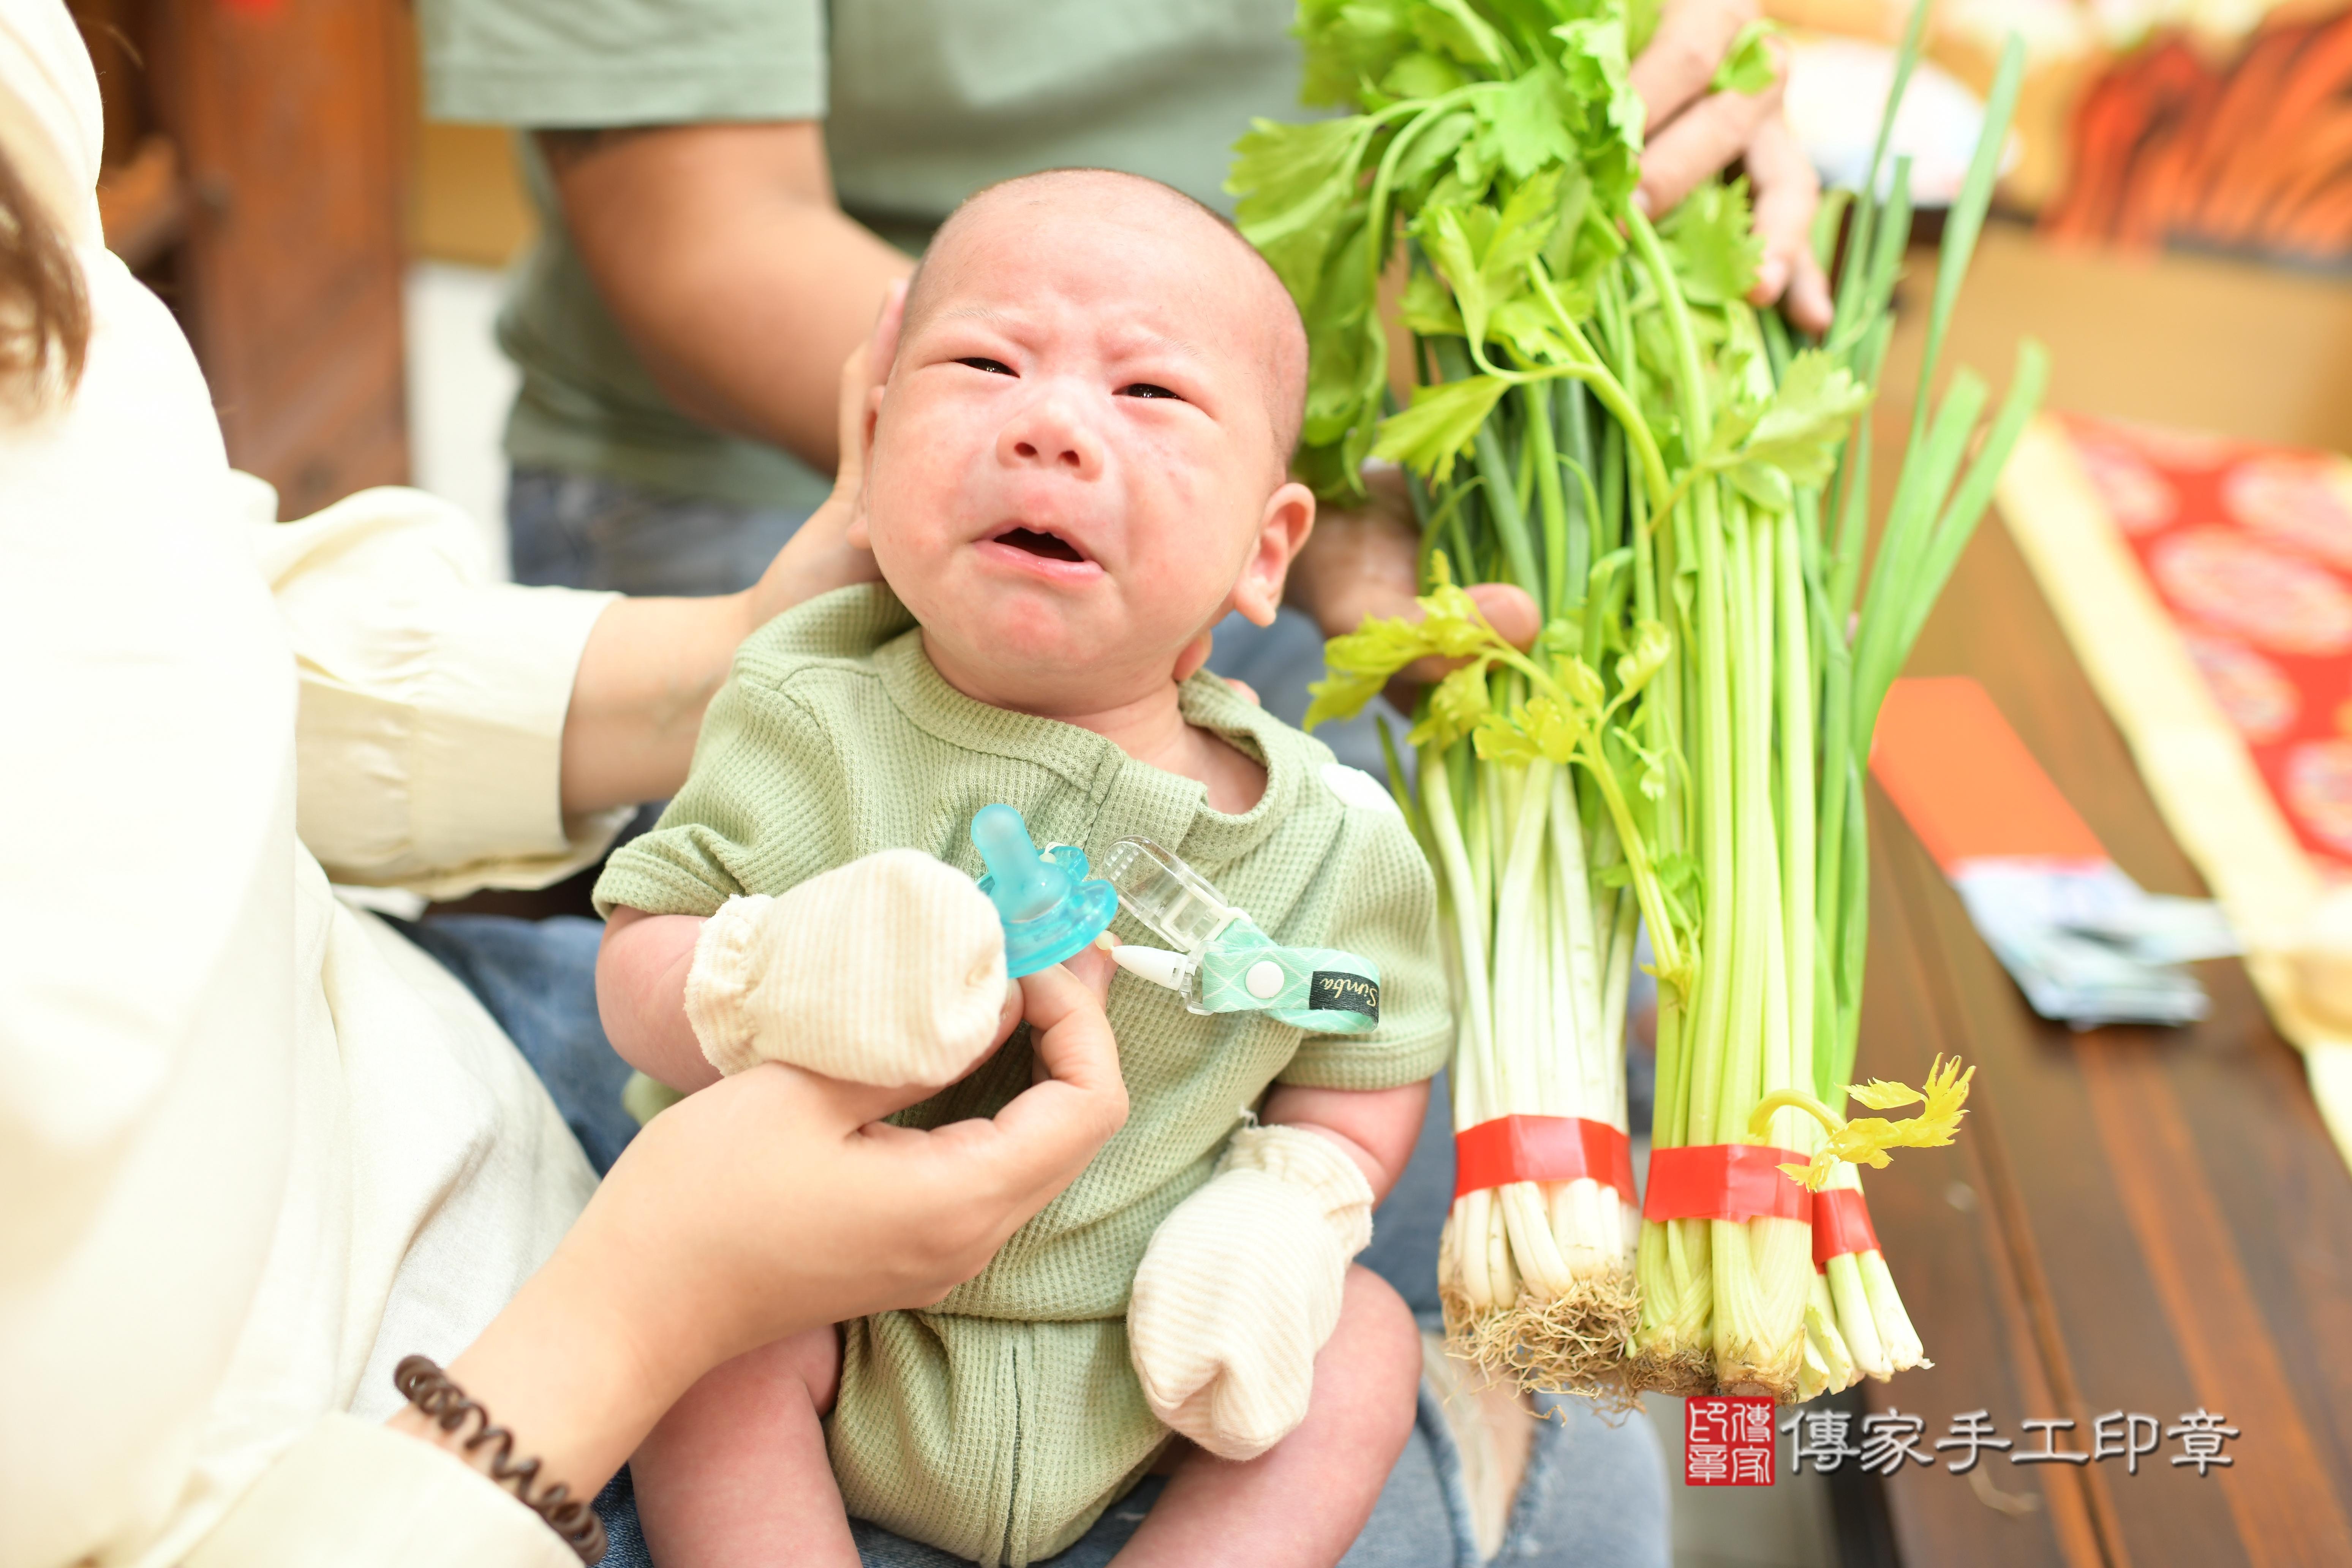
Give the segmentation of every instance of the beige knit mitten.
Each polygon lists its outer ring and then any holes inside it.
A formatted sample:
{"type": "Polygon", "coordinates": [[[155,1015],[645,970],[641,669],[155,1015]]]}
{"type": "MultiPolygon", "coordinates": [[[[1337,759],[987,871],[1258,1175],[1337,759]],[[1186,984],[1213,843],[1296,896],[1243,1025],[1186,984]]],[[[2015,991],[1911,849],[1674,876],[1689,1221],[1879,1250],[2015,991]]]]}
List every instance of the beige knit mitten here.
{"type": "Polygon", "coordinates": [[[1337,1142],[1304,1127],[1249,1126],[1237,1132],[1211,1181],[1171,1212],[1154,1233],[1134,1281],[1128,1321],[1131,1361],[1151,1409],[1167,1425],[1219,1458],[1254,1458],[1296,1428],[1307,1415],[1315,1357],[1336,1328],[1348,1262],[1370,1242],[1372,1194],[1363,1173],[1337,1142]]]}
{"type": "Polygon", "coordinates": [[[704,924],[684,992],[686,1013],[706,1058],[725,1076],[771,1059],[860,1084],[940,1088],[962,1077],[991,1046],[1007,987],[1003,929],[994,907],[971,879],[919,850],[889,850],[867,857],[802,883],[782,895],[733,896],[704,924]]]}

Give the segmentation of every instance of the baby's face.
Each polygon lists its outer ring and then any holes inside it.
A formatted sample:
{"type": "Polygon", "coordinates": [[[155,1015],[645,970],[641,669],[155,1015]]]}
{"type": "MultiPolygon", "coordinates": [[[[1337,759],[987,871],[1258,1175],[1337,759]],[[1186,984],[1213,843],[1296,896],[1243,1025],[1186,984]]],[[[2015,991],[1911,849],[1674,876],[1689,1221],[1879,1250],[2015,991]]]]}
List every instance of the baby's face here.
{"type": "Polygon", "coordinates": [[[1312,495],[1285,479],[1274,399],[1295,395],[1303,345],[1278,284],[1207,216],[1085,176],[1061,176],[982,198],[935,247],[910,308],[875,424],[861,524],[887,580],[924,626],[927,652],[952,684],[985,702],[1053,715],[1097,711],[1166,685],[1181,654],[1231,607],[1264,622],[1279,604],[1284,573],[1312,521],[1312,495]]]}

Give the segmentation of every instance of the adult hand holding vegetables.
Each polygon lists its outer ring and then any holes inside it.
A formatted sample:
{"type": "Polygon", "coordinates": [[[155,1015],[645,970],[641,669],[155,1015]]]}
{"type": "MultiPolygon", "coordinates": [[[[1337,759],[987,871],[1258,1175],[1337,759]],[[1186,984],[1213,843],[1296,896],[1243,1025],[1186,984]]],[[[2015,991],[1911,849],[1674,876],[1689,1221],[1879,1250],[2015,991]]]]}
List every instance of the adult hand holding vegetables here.
{"type": "MultiPolygon", "coordinates": [[[[1674,0],[1659,16],[1656,34],[1631,64],[1627,79],[1643,105],[1645,133],[1634,202],[1652,217],[1673,209],[1697,187],[1731,164],[1743,162],[1751,186],[1754,233],[1761,249],[1748,301],[1760,307],[1781,303],[1793,324],[1817,333],[1830,325],[1831,301],[1822,268],[1811,248],[1811,231],[1820,200],[1820,184],[1785,116],[1784,73],[1776,40],[1765,40],[1775,68],[1769,83],[1753,93],[1717,85],[1717,78],[1759,16],[1758,0],[1674,0]]],[[[1315,617],[1328,637],[1346,635],[1371,616],[1419,617],[1418,528],[1408,505],[1402,470],[1376,462],[1366,468],[1364,504],[1324,506],[1316,534],[1293,567],[1290,599],[1315,617]]],[[[1471,584],[1470,597],[1504,639],[1523,649],[1532,645],[1543,621],[1533,597],[1509,582],[1471,584]]],[[[1416,686],[1434,683],[1453,666],[1449,659],[1425,658],[1407,668],[1390,694],[1400,709],[1411,710],[1416,686]]]]}

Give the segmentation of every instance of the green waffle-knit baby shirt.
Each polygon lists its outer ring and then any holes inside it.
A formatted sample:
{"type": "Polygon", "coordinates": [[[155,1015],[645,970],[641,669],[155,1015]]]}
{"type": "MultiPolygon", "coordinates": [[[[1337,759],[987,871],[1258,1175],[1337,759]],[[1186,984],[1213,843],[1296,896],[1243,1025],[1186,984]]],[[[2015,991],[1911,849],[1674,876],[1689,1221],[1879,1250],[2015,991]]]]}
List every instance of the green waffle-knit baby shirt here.
{"type": "MultiPolygon", "coordinates": [[[[1019,808],[1037,843],[1076,843],[1096,860],[1118,838],[1138,834],[1175,851],[1281,944],[1340,948],[1371,958],[1381,974],[1381,1026],[1367,1035],[1308,1035],[1255,1014],[1191,1015],[1175,994],[1121,973],[1108,1004],[1132,1107],[1129,1121],[1071,1186],[1013,1237],[985,1270],[928,1312],[888,1314],[847,1327],[841,1392],[827,1433],[849,1511],[985,1563],[1023,1563],[1063,1549],[1140,1474],[1164,1439],[1128,1368],[1123,1321],[1131,1280],[1154,1229],[1206,1179],[1231,1133],[1276,1082],[1369,1091],[1426,1080],[1442,1066],[1452,1037],[1430,872],[1402,817],[1376,784],[1205,674],[1181,688],[1183,715],[1263,763],[1268,787],[1251,812],[1232,816],[1209,808],[1202,784],[1139,763],[1091,731],[983,705],[955,691],[930,665],[911,615],[879,584],[840,590],[779,617],[745,642],[706,720],[688,779],[654,831],[616,852],[595,889],[598,907],[708,916],[731,895],[777,892],[882,848],[919,847],[975,876],[982,868],[967,833],[974,813],[994,801],[1019,808]]],[[[992,1113],[1030,1082],[1026,1035],[1018,1035],[980,1070],[898,1119],[919,1127],[992,1113]]],[[[1123,911],[1113,928],[1124,941],[1156,941],[1123,911]]]]}

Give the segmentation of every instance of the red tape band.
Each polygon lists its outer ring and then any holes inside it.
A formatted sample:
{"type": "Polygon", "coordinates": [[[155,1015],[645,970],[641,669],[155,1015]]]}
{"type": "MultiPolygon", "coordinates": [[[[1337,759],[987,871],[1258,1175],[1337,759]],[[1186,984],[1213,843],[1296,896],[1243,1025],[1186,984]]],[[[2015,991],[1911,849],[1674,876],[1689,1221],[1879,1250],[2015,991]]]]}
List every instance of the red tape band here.
{"type": "Polygon", "coordinates": [[[1456,1198],[1475,1191],[1523,1181],[1555,1182],[1588,1177],[1613,1188],[1630,1204],[1635,1195],[1628,1135],[1607,1124],[1581,1118],[1514,1115],[1483,1122],[1455,1135],[1456,1198]]]}
{"type": "Polygon", "coordinates": [[[1832,1188],[1813,1194],[1813,1252],[1817,1271],[1824,1271],[1827,1261],[1835,1257],[1881,1249],[1861,1190],[1854,1188],[1832,1188]]]}
{"type": "Polygon", "coordinates": [[[1807,1157],[1790,1151],[1761,1145],[1716,1144],[1652,1151],[1643,1210],[1644,1220],[1698,1218],[1740,1221],[1768,1216],[1810,1222],[1813,1214],[1813,1193],[1776,1168],[1781,1163],[1807,1163],[1807,1157]]]}

